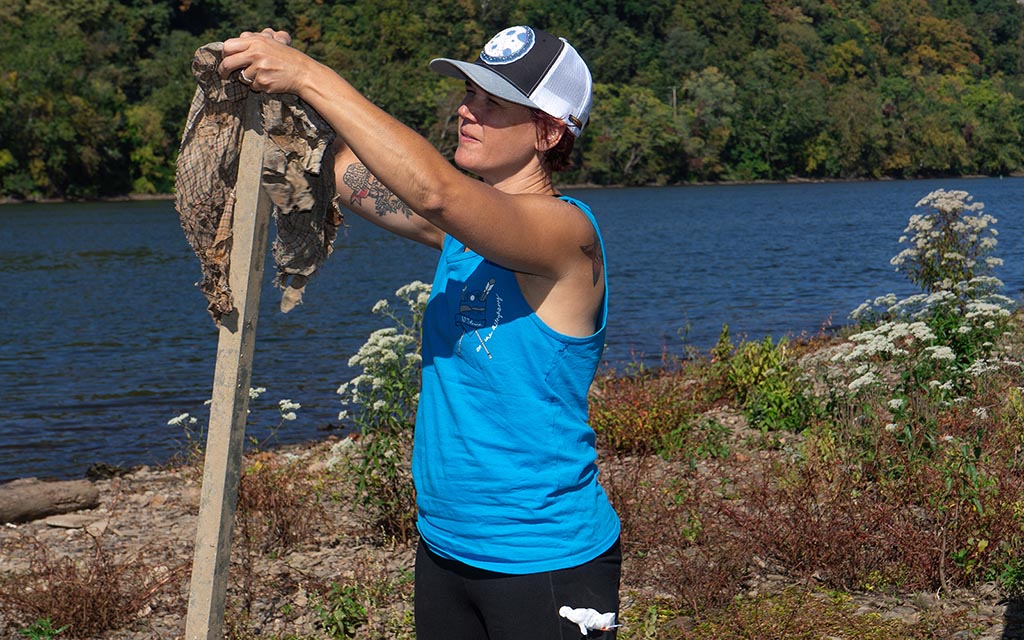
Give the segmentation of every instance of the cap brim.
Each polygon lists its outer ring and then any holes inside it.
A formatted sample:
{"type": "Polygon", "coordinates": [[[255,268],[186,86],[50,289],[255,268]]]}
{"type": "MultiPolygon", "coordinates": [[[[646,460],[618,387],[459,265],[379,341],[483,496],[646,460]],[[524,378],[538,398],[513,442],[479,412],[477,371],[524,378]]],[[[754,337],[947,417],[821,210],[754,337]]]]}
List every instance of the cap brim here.
{"type": "Polygon", "coordinates": [[[510,82],[497,73],[481,65],[473,63],[444,58],[436,58],[429,63],[430,69],[439,74],[460,79],[468,79],[490,94],[506,101],[536,109],[541,109],[510,82]]]}

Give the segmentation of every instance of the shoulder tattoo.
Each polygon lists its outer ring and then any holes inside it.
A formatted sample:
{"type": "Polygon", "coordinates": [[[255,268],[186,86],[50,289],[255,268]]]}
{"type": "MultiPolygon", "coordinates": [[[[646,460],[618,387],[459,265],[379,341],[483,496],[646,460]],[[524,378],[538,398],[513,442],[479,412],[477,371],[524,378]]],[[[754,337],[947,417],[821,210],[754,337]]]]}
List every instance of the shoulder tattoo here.
{"type": "Polygon", "coordinates": [[[596,287],[601,278],[603,267],[603,257],[600,240],[595,233],[593,242],[587,245],[580,246],[582,253],[588,257],[592,262],[593,283],[596,287]]]}
{"type": "Polygon", "coordinates": [[[411,217],[413,211],[391,191],[376,179],[362,163],[353,163],[348,166],[343,177],[344,184],[353,191],[349,203],[355,206],[361,206],[364,199],[368,198],[374,201],[374,209],[378,216],[383,216],[394,213],[402,213],[407,218],[411,217]]]}

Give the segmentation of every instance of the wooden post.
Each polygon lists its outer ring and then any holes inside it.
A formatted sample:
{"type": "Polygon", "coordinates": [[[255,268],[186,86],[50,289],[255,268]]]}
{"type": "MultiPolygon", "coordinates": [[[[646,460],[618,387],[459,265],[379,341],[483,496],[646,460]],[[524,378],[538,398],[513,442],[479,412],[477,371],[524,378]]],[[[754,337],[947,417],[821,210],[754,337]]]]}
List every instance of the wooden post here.
{"type": "Polygon", "coordinates": [[[243,135],[236,186],[229,279],[235,310],[221,319],[199,512],[186,625],[185,640],[222,640],[226,590],[233,522],[237,503],[258,311],[269,223],[270,201],[260,185],[265,141],[261,120],[260,95],[252,91],[246,99],[243,135]]]}

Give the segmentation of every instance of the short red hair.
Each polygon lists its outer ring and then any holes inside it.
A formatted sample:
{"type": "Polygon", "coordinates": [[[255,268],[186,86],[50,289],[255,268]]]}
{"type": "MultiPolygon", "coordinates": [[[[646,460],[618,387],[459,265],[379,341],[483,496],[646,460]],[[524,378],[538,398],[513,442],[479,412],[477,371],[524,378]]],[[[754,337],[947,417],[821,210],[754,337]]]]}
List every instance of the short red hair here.
{"type": "Polygon", "coordinates": [[[547,167],[553,172],[562,171],[572,167],[571,155],[574,147],[575,137],[569,131],[562,120],[537,109],[531,111],[539,138],[546,138],[559,129],[563,130],[559,140],[554,146],[547,150],[544,156],[544,161],[547,167]]]}

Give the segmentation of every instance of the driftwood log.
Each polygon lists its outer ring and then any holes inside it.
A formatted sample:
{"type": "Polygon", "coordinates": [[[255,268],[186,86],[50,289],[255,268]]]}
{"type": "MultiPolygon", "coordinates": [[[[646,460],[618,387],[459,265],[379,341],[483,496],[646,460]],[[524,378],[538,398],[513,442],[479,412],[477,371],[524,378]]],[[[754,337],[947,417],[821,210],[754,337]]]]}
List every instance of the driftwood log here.
{"type": "Polygon", "coordinates": [[[67,513],[96,507],[99,503],[99,491],[92,483],[86,480],[58,481],[43,481],[33,478],[28,478],[0,484],[0,523],[20,523],[40,519],[51,515],[67,513]]]}

